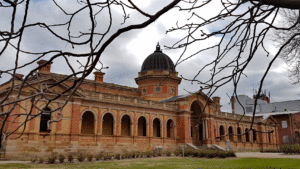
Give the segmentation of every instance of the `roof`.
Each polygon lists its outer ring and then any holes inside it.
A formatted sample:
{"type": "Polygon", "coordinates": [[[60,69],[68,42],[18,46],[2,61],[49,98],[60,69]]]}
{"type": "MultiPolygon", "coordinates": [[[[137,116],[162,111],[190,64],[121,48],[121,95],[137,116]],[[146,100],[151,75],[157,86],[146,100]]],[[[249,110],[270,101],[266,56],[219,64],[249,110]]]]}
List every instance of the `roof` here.
{"type": "MultiPolygon", "coordinates": [[[[277,112],[263,113],[259,113],[254,115],[257,116],[263,116],[263,120],[268,118],[270,116],[281,115],[288,114],[292,114],[299,113],[299,111],[286,111],[284,112],[277,112]]],[[[246,113],[247,116],[251,116],[254,114],[250,113],[246,113]]]]}
{"type": "Polygon", "coordinates": [[[160,49],[159,43],[156,47],[156,50],[144,60],[144,61],[141,68],[141,73],[142,71],[151,70],[171,70],[175,71],[175,67],[173,62],[170,58],[170,57],[163,53],[162,52],[160,49]]]}
{"type": "Polygon", "coordinates": [[[184,95],[174,96],[160,101],[158,101],[163,103],[164,101],[165,103],[168,102],[174,102],[180,99],[185,98],[192,95],[197,93],[202,94],[209,98],[209,101],[213,102],[213,100],[206,95],[201,91],[194,91],[196,92],[192,92],[184,95]]]}

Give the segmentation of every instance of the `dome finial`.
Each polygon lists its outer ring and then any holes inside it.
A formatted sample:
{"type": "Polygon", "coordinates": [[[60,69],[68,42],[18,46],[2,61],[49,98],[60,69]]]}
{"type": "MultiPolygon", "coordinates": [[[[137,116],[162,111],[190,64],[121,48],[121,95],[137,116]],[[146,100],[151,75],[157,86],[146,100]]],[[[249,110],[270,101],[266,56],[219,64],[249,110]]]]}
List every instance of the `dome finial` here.
{"type": "Polygon", "coordinates": [[[156,52],[161,52],[159,43],[158,41],[156,48],[156,52]]]}

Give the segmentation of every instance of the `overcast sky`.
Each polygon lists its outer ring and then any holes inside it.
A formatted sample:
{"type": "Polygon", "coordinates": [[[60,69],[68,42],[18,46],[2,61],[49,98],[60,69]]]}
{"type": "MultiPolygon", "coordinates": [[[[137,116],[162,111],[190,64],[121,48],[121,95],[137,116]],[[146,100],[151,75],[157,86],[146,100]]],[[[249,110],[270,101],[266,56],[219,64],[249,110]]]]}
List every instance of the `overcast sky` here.
{"type": "MultiPolygon", "coordinates": [[[[165,33],[168,29],[175,26],[177,21],[181,24],[185,23],[190,15],[188,12],[179,12],[177,7],[164,15],[152,24],[143,29],[130,31],[123,34],[113,41],[101,57],[104,66],[109,66],[109,69],[104,70],[105,74],[104,81],[108,83],[113,83],[133,87],[138,87],[134,80],[137,76],[143,62],[150,54],[154,52],[157,42],[159,42],[163,50],[175,63],[179,57],[182,50],[166,50],[163,46],[170,46],[185,35],[185,32],[165,33]]],[[[271,69],[264,83],[263,89],[271,92],[271,102],[275,102],[299,99],[298,85],[291,85],[289,80],[286,65],[283,60],[277,59],[271,69]]],[[[71,48],[68,44],[57,39],[52,36],[43,29],[36,27],[25,31],[22,43],[23,50],[34,51],[45,51],[53,49],[59,49],[64,51],[81,52],[89,51],[89,46],[71,48]]],[[[247,95],[252,98],[253,93],[253,89],[257,89],[261,78],[268,63],[277,50],[274,46],[274,42],[270,40],[270,35],[265,47],[272,53],[268,58],[263,51],[258,51],[255,57],[246,70],[247,77],[243,77],[239,84],[238,93],[247,95]]],[[[67,18],[51,1],[41,0],[36,0],[30,2],[29,18],[27,23],[39,22],[54,23],[61,23],[65,22],[67,18]]],[[[176,71],[185,78],[193,78],[198,71],[216,56],[214,50],[202,53],[180,64],[176,67],[176,71]]],[[[120,8],[113,8],[113,26],[110,34],[114,33],[119,28],[144,21],[146,18],[136,12],[129,11],[130,17],[123,26],[122,24],[123,20],[120,8]]],[[[154,14],[159,9],[171,2],[171,0],[133,0],[140,8],[150,14],[154,14]]],[[[78,35],[78,31],[87,31],[90,25],[88,18],[88,13],[86,10],[74,18],[71,29],[74,36],[78,35]]],[[[231,112],[229,101],[227,94],[231,95],[233,91],[233,86],[231,82],[219,89],[214,95],[221,97],[222,111],[231,112]]],[[[1,57],[0,69],[5,70],[13,67],[15,51],[10,47],[1,57]]],[[[11,13],[10,9],[0,9],[0,30],[9,30],[9,26],[11,13]]],[[[220,37],[214,37],[192,46],[188,48],[188,54],[205,47],[215,44],[219,41],[220,37]]],[[[66,74],[70,73],[62,59],[55,59],[51,71],[55,73],[66,74]]],[[[198,91],[200,86],[183,80],[179,87],[179,95],[188,94],[183,90],[192,91],[198,91]]],[[[216,13],[220,7],[218,4],[213,4],[197,12],[204,18],[208,18],[216,13]]],[[[108,20],[107,11],[103,11],[98,18],[97,22],[98,26],[97,31],[102,31],[107,28],[108,20]]],[[[68,12],[73,11],[82,5],[77,4],[70,0],[59,0],[58,3],[68,12]]],[[[24,63],[35,58],[35,57],[22,54],[19,63],[24,63]]],[[[198,79],[206,79],[211,76],[208,70],[198,76],[198,79]]],[[[16,73],[28,74],[29,70],[35,67],[36,64],[23,69],[16,73]]],[[[18,12],[16,24],[20,26],[22,12],[18,12]]],[[[216,24],[214,27],[205,27],[203,31],[211,31],[219,28],[216,24]]],[[[65,28],[55,30],[62,35],[67,34],[65,28]]],[[[78,59],[72,59],[71,62],[77,69],[80,65],[75,61],[78,59]]],[[[3,75],[0,81],[2,83],[8,80],[9,76],[3,75]]],[[[0,42],[0,50],[4,44],[0,42]]],[[[93,74],[87,78],[93,79],[93,74]]],[[[232,72],[227,71],[228,75],[232,72]]],[[[219,24],[227,23],[225,21],[219,24]]],[[[21,6],[20,9],[25,7],[21,6]]]]}

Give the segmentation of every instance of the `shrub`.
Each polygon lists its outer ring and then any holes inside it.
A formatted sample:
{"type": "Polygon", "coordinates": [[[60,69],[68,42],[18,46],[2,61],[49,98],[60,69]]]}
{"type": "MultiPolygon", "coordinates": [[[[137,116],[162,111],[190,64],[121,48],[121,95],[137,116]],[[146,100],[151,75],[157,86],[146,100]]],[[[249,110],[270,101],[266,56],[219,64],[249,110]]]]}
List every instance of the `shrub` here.
{"type": "Polygon", "coordinates": [[[116,159],[120,160],[121,159],[121,155],[120,154],[116,154],[115,156],[115,160],[116,159]]]}
{"type": "Polygon", "coordinates": [[[194,150],[193,153],[193,157],[198,157],[199,153],[199,151],[198,150],[194,150]]]}
{"type": "Polygon", "coordinates": [[[171,156],[171,152],[169,151],[167,151],[166,154],[166,156],[171,156]]]}
{"type": "Polygon", "coordinates": [[[95,159],[98,161],[102,158],[102,154],[100,153],[99,153],[95,155],[95,159]]]}
{"type": "Polygon", "coordinates": [[[53,164],[55,161],[57,157],[53,155],[52,154],[49,158],[48,156],[48,162],[49,164],[53,164]]]}
{"type": "Polygon", "coordinates": [[[207,157],[209,158],[213,158],[217,157],[217,152],[215,151],[210,151],[206,152],[208,153],[207,157]]]}
{"type": "Polygon", "coordinates": [[[176,150],[175,149],[174,153],[176,156],[180,156],[178,155],[182,154],[180,150],[180,149],[176,150]]]}
{"type": "Polygon", "coordinates": [[[88,154],[87,157],[88,161],[92,161],[93,157],[93,155],[92,154],[88,154]]]}
{"type": "Polygon", "coordinates": [[[31,162],[33,163],[37,161],[37,157],[33,158],[31,158],[31,162]]]}
{"type": "Polygon", "coordinates": [[[39,163],[43,163],[44,162],[44,158],[39,158],[39,163]]]}
{"type": "Polygon", "coordinates": [[[151,152],[149,150],[147,153],[146,151],[146,155],[149,159],[151,156],[151,152]]]}
{"type": "Polygon", "coordinates": [[[229,151],[228,154],[229,157],[236,157],[236,153],[235,155],[234,151],[229,151]]]}
{"type": "Polygon", "coordinates": [[[112,158],[112,156],[108,154],[107,155],[107,160],[111,160],[112,158]]]}
{"type": "Polygon", "coordinates": [[[131,154],[133,159],[134,158],[136,157],[136,153],[134,152],[131,154]]]}
{"type": "Polygon", "coordinates": [[[226,152],[224,151],[220,151],[218,155],[220,158],[226,158],[226,152]]]}
{"type": "Polygon", "coordinates": [[[78,161],[80,162],[84,161],[86,157],[85,156],[84,154],[80,153],[77,158],[78,161]]]}
{"type": "Polygon", "coordinates": [[[63,155],[59,155],[59,159],[60,163],[63,163],[65,158],[65,156],[63,155]]]}
{"type": "Polygon", "coordinates": [[[68,161],[71,162],[72,162],[74,158],[72,154],[69,154],[68,157],[68,161]]]}
{"type": "Polygon", "coordinates": [[[199,157],[205,157],[206,156],[205,151],[201,150],[203,151],[199,151],[198,156],[199,157]]]}

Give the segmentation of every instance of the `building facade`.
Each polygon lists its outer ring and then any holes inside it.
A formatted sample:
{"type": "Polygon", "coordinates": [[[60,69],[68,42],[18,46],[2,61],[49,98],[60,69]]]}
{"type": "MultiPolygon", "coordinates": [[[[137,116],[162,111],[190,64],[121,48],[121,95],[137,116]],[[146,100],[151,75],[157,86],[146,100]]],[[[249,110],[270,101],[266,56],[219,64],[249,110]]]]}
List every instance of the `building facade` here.
{"type": "MultiPolygon", "coordinates": [[[[253,118],[230,113],[221,112],[220,97],[209,98],[201,91],[186,95],[178,96],[178,87],[181,81],[171,59],[160,50],[161,46],[157,45],[155,52],[148,56],[143,63],[142,68],[135,80],[139,87],[135,88],[107,83],[103,81],[105,73],[101,72],[94,72],[95,80],[85,80],[62,111],[63,118],[56,112],[48,114],[49,110],[54,110],[63,105],[65,97],[59,98],[46,107],[46,100],[41,99],[31,113],[35,114],[42,113],[28,122],[23,135],[17,139],[13,139],[14,135],[6,139],[5,150],[7,156],[42,155],[77,153],[81,152],[95,153],[103,151],[113,153],[127,151],[149,151],[161,146],[165,150],[173,150],[184,144],[188,143],[197,146],[205,145],[207,146],[218,145],[225,148],[228,140],[233,150],[241,149],[278,148],[278,122],[273,118],[254,117],[254,128],[258,131],[275,131],[269,134],[250,131],[247,135],[236,136],[231,134],[239,134],[249,129],[253,118]],[[50,124],[51,131],[48,130],[47,123],[50,119],[60,121],[50,124]],[[231,135],[219,138],[219,136],[230,134],[231,135]]],[[[66,75],[53,73],[50,64],[38,70],[39,79],[31,79],[28,83],[32,86],[38,85],[41,81],[45,84],[52,84],[66,77],[66,75]]],[[[51,98],[51,92],[60,92],[73,84],[75,79],[71,78],[48,91],[51,98]]],[[[22,112],[24,107],[29,108],[31,103],[27,101],[20,101],[20,106],[15,107],[12,113],[22,112]]],[[[10,86],[11,80],[0,85],[0,96],[4,97],[10,86]]],[[[29,96],[32,92],[29,86],[22,91],[22,96],[29,96]]],[[[7,122],[5,127],[10,126],[10,132],[18,127],[7,122]]],[[[26,118],[21,116],[15,120],[21,123],[26,118]]],[[[10,95],[10,101],[16,100],[16,95],[10,95]]],[[[7,111],[10,106],[3,106],[1,111],[7,111]]],[[[15,135],[23,131],[20,127],[15,135]]],[[[47,61],[41,60],[38,64],[43,64],[47,61]]]]}

